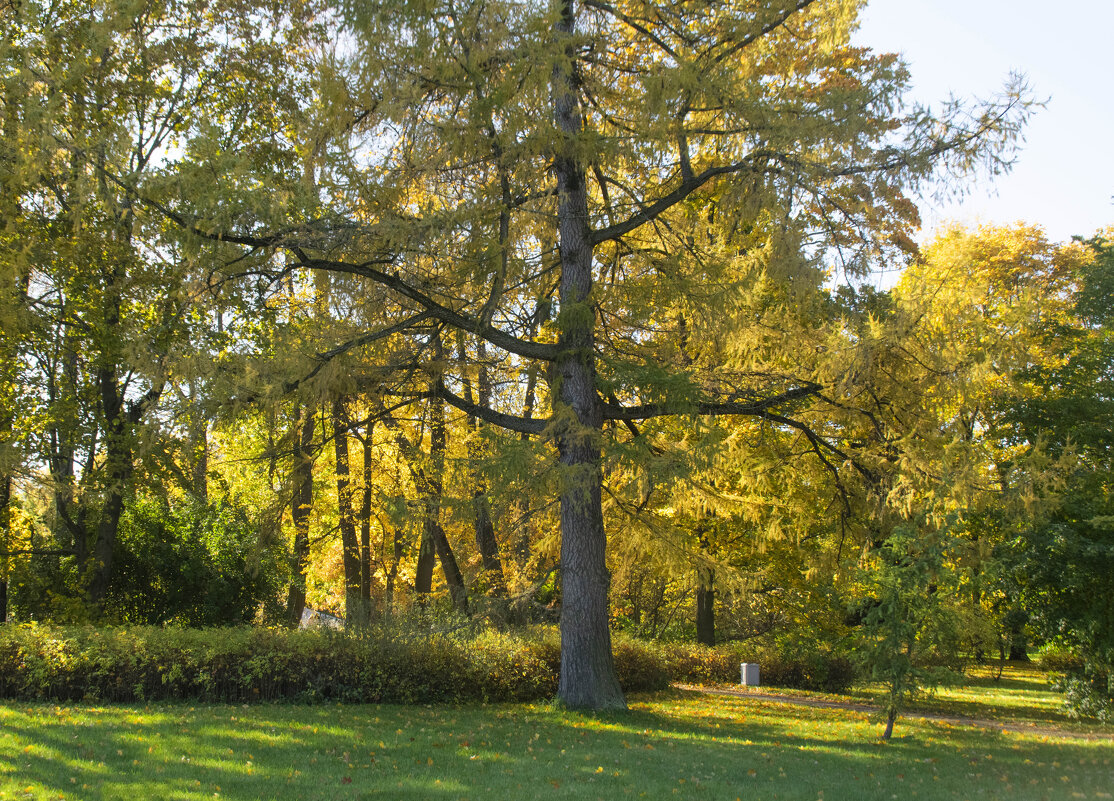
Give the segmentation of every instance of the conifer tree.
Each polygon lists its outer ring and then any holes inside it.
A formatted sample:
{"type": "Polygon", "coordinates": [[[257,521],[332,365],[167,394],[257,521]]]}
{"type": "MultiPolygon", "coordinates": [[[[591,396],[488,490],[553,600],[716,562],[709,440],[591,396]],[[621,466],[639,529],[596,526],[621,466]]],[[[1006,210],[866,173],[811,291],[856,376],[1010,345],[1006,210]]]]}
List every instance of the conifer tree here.
{"type": "MultiPolygon", "coordinates": [[[[572,707],[609,708],[624,706],[611,658],[602,495],[605,452],[615,430],[638,436],[644,421],[671,415],[743,415],[802,432],[816,451],[841,463],[848,454],[794,415],[824,389],[817,377],[777,359],[766,361],[741,332],[755,329],[737,296],[765,291],[770,304],[789,304],[823,279],[823,258],[853,273],[902,254],[917,213],[905,195],[937,170],[1005,169],[1028,104],[1016,83],[995,102],[972,108],[949,103],[940,115],[901,105],[907,75],[900,61],[849,45],[860,2],[831,0],[659,4],[637,0],[556,0],[548,4],[393,0],[345,7],[345,45],[323,60],[312,138],[326,144],[319,191],[307,214],[254,201],[229,179],[217,178],[209,192],[169,211],[180,224],[213,241],[220,252],[287,253],[272,269],[305,268],[347,274],[390,291],[374,336],[412,340],[412,352],[436,366],[390,384],[391,402],[436,398],[489,424],[553,442],[560,495],[562,593],[560,698],[572,707]],[[460,393],[463,376],[421,344],[430,319],[461,332],[472,354],[481,340],[501,373],[487,407],[460,393]],[[534,415],[534,387],[513,378],[544,374],[547,415],[534,415]],[[700,354],[722,343],[729,355],[718,361],[700,354]]],[[[272,181],[268,197],[282,196],[272,181]]]]}

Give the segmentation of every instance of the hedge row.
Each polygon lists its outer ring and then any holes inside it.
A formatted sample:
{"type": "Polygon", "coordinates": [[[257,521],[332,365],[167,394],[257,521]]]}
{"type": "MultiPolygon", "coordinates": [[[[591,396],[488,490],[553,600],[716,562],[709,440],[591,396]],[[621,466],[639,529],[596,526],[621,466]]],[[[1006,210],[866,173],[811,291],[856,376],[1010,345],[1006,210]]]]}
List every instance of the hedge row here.
{"type": "Polygon", "coordinates": [[[841,692],[849,689],[855,678],[854,667],[847,657],[818,650],[805,653],[780,654],[767,649],[754,649],[740,645],[711,648],[688,644],[671,644],[663,648],[668,672],[672,681],[700,684],[738,683],[740,679],[740,662],[757,662],[760,667],[760,680],[762,685],[831,692],[841,692]]]}
{"type": "MultiPolygon", "coordinates": [[[[521,637],[490,632],[465,640],[437,637],[347,636],[327,631],[295,631],[247,627],[216,629],[58,627],[32,624],[0,626],[0,697],[27,700],[129,702],[159,700],[187,700],[236,703],[278,700],[409,703],[540,700],[556,695],[560,656],[556,632],[521,637]]],[[[614,649],[619,680],[626,693],[662,689],[672,681],[713,683],[738,681],[738,654],[729,650],[677,646],[659,647],[619,638],[614,649]]],[[[774,660],[762,664],[764,684],[832,689],[832,664],[799,661],[780,664],[774,660]]]]}
{"type": "MultiPolygon", "coordinates": [[[[62,701],[95,700],[123,702],[172,699],[238,703],[276,700],[409,703],[538,700],[556,695],[560,646],[552,635],[527,638],[488,633],[463,641],[438,637],[352,637],[327,631],[294,631],[246,627],[215,629],[55,627],[35,625],[0,626],[0,697],[62,701]]],[[[669,685],[663,662],[652,651],[625,642],[615,649],[621,683],[627,692],[659,689],[669,685]]]]}

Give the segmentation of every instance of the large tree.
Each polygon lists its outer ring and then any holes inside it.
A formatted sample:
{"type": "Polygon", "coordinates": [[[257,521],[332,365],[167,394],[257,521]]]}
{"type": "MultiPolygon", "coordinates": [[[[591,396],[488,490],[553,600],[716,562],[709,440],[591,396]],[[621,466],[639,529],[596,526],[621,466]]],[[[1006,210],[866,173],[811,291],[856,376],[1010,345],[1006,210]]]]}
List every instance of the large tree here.
{"type": "Polygon", "coordinates": [[[832,256],[851,273],[899,254],[916,213],[904,194],[939,168],[1005,167],[1027,105],[1014,85],[996,102],[973,109],[948,104],[940,116],[901,104],[907,74],[899,60],[849,45],[860,2],[831,0],[667,4],[562,0],[549,3],[449,2],[353,4],[345,15],[344,46],[322,61],[321,93],[307,138],[321,154],[318,203],[280,209],[272,179],[265,204],[243,190],[242,174],[213,180],[209,192],[163,208],[174,220],[213,242],[226,259],[283,252],[273,271],[307,268],[348,274],[390,291],[375,337],[413,338],[412,351],[432,366],[390,386],[389,392],[414,400],[435,397],[487,423],[553,441],[559,478],[562,582],[560,698],[571,707],[623,707],[611,658],[602,502],[605,446],[616,436],[640,438],[640,421],[671,415],[745,415],[804,431],[812,448],[842,462],[848,454],[793,416],[822,390],[821,377],[753,346],[754,319],[741,294],[789,306],[823,280],[822,257],[832,256]],[[488,407],[467,400],[454,364],[434,357],[427,346],[429,321],[458,330],[497,376],[488,407]],[[535,398],[515,376],[544,374],[548,416],[535,417],[535,398]]]}

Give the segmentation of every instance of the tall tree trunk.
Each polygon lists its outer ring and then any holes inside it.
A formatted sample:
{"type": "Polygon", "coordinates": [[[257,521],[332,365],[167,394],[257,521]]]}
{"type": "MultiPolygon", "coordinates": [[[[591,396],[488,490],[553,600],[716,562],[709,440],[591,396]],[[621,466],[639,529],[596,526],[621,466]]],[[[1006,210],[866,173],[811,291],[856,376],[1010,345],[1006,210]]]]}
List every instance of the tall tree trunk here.
{"type": "MultiPolygon", "coordinates": [[[[7,474],[1,474],[0,479],[0,542],[11,546],[11,517],[10,508],[12,477],[7,474]]],[[[8,612],[8,577],[6,572],[1,572],[0,577],[0,624],[7,622],[8,612]]]]}
{"type": "Polygon", "coordinates": [[[708,646],[715,646],[714,588],[714,572],[711,568],[701,566],[697,570],[696,607],[696,619],[697,641],[701,644],[708,646]]]}
{"type": "Polygon", "coordinates": [[[309,556],[309,531],[313,500],[313,465],[312,452],[315,423],[314,409],[301,405],[296,416],[294,437],[292,479],[292,500],[291,511],[294,528],[291,581],[288,590],[286,613],[287,624],[294,629],[300,625],[306,602],[306,578],[309,556]]]}
{"type": "Polygon", "coordinates": [[[115,365],[99,367],[96,372],[105,424],[104,497],[93,550],[94,566],[89,591],[89,599],[96,608],[102,611],[112,574],[114,551],[128,483],[133,469],[130,425],[124,400],[118,384],[115,365]]]}
{"type": "MultiPolygon", "coordinates": [[[[491,516],[487,482],[480,465],[482,454],[480,448],[479,436],[483,429],[482,423],[473,414],[468,419],[473,435],[469,441],[468,451],[470,474],[473,484],[473,497],[472,501],[475,539],[483,563],[484,571],[492,595],[498,598],[505,598],[507,594],[506,582],[498,545],[491,516]]],[[[490,381],[484,360],[486,356],[484,344],[481,340],[477,350],[478,372],[478,402],[481,407],[488,407],[490,403],[490,381]]],[[[465,398],[469,403],[473,402],[471,382],[466,379],[463,383],[465,398]]],[[[462,339],[460,357],[462,372],[465,364],[465,353],[462,339]]]]}
{"type": "Polygon", "coordinates": [[[445,533],[440,523],[440,501],[443,491],[443,477],[447,439],[444,415],[444,403],[439,399],[430,401],[431,426],[430,467],[426,480],[427,516],[426,521],[429,533],[437,553],[454,607],[464,613],[468,612],[467,590],[460,569],[445,533]]]}
{"type": "Polygon", "coordinates": [[[372,603],[371,517],[372,513],[372,496],[371,477],[373,465],[372,454],[372,441],[374,430],[374,421],[368,421],[362,444],[362,478],[363,486],[360,515],[360,571],[361,601],[370,619],[372,603]]]}
{"type": "Polygon", "coordinates": [[[562,15],[555,25],[555,37],[566,42],[565,57],[555,64],[552,80],[555,122],[564,139],[553,165],[557,181],[559,253],[561,260],[559,338],[562,354],[557,361],[556,437],[561,466],[561,559],[562,579],[560,700],[568,707],[598,709],[627,708],[614,667],[608,621],[609,574],[606,565],[606,540],[602,510],[601,436],[602,410],[596,386],[594,355],[595,314],[591,299],[593,252],[590,236],[585,170],[577,155],[581,130],[573,35],[575,21],[571,0],[562,0],[562,15]]]}
{"type": "Polygon", "coordinates": [[[348,438],[351,425],[344,398],[338,398],[333,401],[332,410],[339,526],[341,535],[345,590],[346,623],[351,628],[361,628],[367,624],[367,614],[362,602],[360,549],[357,535],[353,505],[354,493],[350,473],[348,438]]]}

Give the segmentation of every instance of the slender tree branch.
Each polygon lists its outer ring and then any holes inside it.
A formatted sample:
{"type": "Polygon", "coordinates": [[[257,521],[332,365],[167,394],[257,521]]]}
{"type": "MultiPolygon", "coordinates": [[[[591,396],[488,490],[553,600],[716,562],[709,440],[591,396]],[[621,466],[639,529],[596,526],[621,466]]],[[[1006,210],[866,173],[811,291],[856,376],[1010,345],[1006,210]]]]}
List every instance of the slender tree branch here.
{"type": "Polygon", "coordinates": [[[808,383],[764,399],[750,402],[700,402],[692,404],[667,404],[663,403],[647,404],[631,407],[623,407],[613,402],[603,403],[603,415],[605,419],[629,421],[665,416],[689,414],[761,416],[773,407],[817,394],[821,388],[820,384],[808,383]]]}
{"type": "Polygon", "coordinates": [[[455,328],[473,333],[497,347],[525,358],[553,361],[559,356],[559,348],[556,344],[539,343],[517,338],[489,324],[485,324],[476,318],[456,311],[439,303],[428,295],[402,279],[396,274],[376,269],[374,265],[384,263],[378,260],[353,263],[308,257],[299,248],[290,248],[304,267],[358,275],[378,283],[415,302],[440,321],[455,328]]]}

